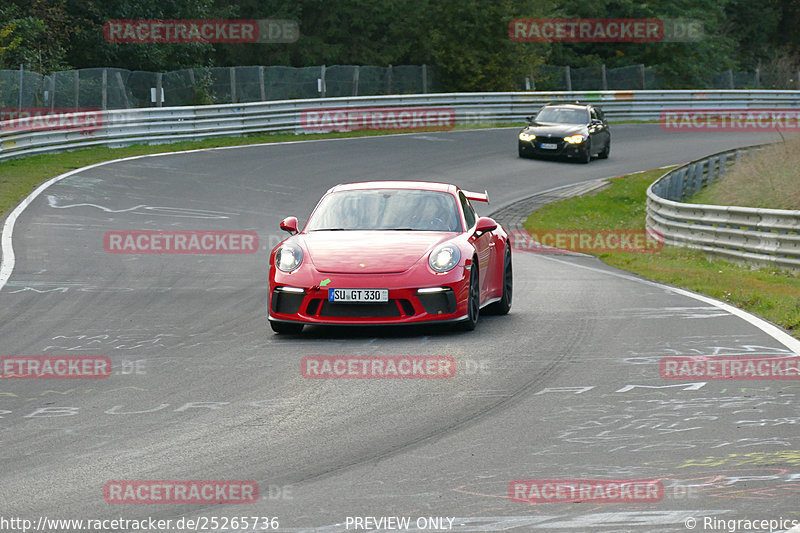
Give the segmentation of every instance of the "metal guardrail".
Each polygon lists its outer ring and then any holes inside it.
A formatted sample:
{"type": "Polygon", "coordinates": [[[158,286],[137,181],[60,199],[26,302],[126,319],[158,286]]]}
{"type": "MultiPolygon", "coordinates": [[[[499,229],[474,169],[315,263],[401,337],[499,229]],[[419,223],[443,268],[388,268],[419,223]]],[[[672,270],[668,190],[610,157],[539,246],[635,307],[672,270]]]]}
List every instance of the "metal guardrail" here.
{"type": "Polygon", "coordinates": [[[530,92],[498,93],[457,93],[355,97],[276,101],[191,107],[187,106],[103,111],[101,126],[91,131],[0,131],[0,160],[20,156],[96,146],[116,147],[142,143],[155,144],[223,136],[235,136],[266,132],[303,132],[300,111],[313,108],[376,107],[448,107],[454,110],[456,124],[499,123],[521,122],[543,104],[552,101],[571,101],[592,102],[600,105],[610,120],[658,120],[662,111],[670,109],[713,108],[783,108],[800,106],[800,91],[784,90],[672,90],[666,91],[530,92]]]}
{"type": "Polygon", "coordinates": [[[647,191],[646,228],[661,232],[666,244],[690,247],[738,261],[761,265],[773,265],[785,268],[800,269],[800,211],[682,203],[681,201],[715,181],[745,153],[764,148],[760,145],[715,154],[670,171],[650,185],[647,191]]]}

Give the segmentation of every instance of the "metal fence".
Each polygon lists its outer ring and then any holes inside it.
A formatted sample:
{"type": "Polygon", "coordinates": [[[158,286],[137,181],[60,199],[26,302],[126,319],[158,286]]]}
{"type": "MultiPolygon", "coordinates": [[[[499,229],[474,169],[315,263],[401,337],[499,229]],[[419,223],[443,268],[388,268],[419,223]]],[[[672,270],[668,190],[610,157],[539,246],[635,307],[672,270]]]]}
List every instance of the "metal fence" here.
{"type": "Polygon", "coordinates": [[[122,109],[173,106],[188,106],[325,97],[396,94],[422,94],[437,90],[438,86],[433,71],[426,66],[357,66],[335,65],[298,68],[278,66],[253,66],[186,69],[164,73],[137,71],[113,68],[98,68],[57,72],[47,75],[22,70],[0,70],[0,108],[71,108],[122,109]]]}
{"type": "MultiPolygon", "coordinates": [[[[800,91],[684,91],[535,92],[517,93],[449,93],[360,97],[322,98],[253,103],[99,111],[93,127],[24,129],[0,127],[0,160],[19,156],[96,146],[116,147],[139,143],[165,143],[214,137],[283,132],[306,133],[302,119],[303,111],[336,108],[445,108],[452,111],[453,125],[522,123],[545,103],[561,101],[572,102],[577,100],[594,102],[600,105],[611,120],[658,120],[664,110],[678,108],[784,108],[800,104],[800,91]]],[[[316,128],[307,131],[320,131],[316,128]]]]}
{"type": "Polygon", "coordinates": [[[704,187],[718,180],[725,171],[744,154],[760,147],[750,147],[715,154],[670,171],[651,185],[647,191],[647,228],[661,232],[665,243],[690,247],[737,261],[761,265],[773,265],[786,268],[800,269],[800,211],[681,203],[687,198],[704,187]]]}
{"type": "MultiPolygon", "coordinates": [[[[639,90],[662,89],[668,86],[665,76],[659,72],[658,67],[639,65],[607,69],[605,65],[579,68],[564,66],[551,66],[545,65],[538,68],[526,81],[526,89],[554,91],[593,90],[639,90]]],[[[800,72],[778,71],[760,71],[750,72],[727,70],[710,75],[703,86],[710,89],[800,89],[800,72]]]]}

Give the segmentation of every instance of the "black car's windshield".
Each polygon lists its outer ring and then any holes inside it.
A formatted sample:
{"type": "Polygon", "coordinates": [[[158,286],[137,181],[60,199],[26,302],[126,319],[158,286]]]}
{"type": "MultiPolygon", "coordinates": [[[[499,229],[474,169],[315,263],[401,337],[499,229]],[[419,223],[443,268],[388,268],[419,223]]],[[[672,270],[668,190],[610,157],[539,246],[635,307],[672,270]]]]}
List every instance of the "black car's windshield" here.
{"type": "Polygon", "coordinates": [[[338,230],[391,230],[462,231],[461,222],[455,197],[447,193],[436,191],[397,189],[374,189],[341,191],[326,195],[309,220],[306,231],[338,230]]]}
{"type": "Polygon", "coordinates": [[[588,121],[588,113],[584,110],[567,108],[549,107],[541,110],[535,118],[535,122],[542,122],[568,124],[586,124],[588,121]]]}

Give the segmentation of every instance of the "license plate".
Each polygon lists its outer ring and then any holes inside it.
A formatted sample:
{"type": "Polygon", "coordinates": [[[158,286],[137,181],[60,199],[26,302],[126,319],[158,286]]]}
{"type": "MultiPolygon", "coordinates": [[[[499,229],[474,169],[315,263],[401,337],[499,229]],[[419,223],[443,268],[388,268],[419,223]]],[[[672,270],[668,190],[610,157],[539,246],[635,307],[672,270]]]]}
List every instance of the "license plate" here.
{"type": "Polygon", "coordinates": [[[388,289],[335,289],[331,288],[329,291],[329,301],[334,302],[364,303],[383,302],[388,302],[388,289]]]}
{"type": "Polygon", "coordinates": [[[541,143],[540,146],[540,148],[545,149],[557,149],[557,147],[558,145],[554,143],[541,143]]]}

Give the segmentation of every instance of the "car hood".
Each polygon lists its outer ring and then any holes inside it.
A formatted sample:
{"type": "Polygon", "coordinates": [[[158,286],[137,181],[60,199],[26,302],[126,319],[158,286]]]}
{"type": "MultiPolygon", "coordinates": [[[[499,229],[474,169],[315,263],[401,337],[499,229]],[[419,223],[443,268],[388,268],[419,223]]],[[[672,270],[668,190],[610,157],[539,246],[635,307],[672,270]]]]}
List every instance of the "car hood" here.
{"type": "Polygon", "coordinates": [[[587,127],[583,125],[575,124],[539,123],[533,121],[524,131],[538,136],[543,135],[559,136],[562,137],[587,132],[587,127]]]}
{"type": "Polygon", "coordinates": [[[314,267],[320,272],[333,273],[382,274],[404,272],[413,266],[438,244],[452,239],[455,233],[451,232],[417,231],[371,231],[349,230],[347,231],[317,231],[303,234],[297,237],[303,244],[314,267]]]}

